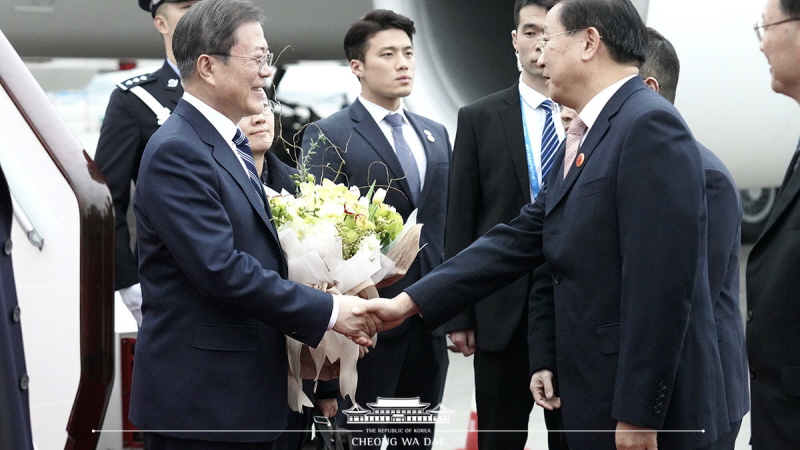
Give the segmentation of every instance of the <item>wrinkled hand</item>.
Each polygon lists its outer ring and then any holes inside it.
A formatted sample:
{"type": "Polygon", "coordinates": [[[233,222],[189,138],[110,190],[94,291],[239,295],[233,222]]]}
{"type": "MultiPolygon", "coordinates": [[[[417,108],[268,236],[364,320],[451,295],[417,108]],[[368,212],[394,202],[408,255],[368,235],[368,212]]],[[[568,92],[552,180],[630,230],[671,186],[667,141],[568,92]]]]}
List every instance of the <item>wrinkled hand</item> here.
{"type": "Polygon", "coordinates": [[[334,398],[332,399],[316,399],[313,404],[319,409],[322,415],[330,419],[334,418],[338,410],[338,401],[334,398]]]}
{"type": "Polygon", "coordinates": [[[403,323],[407,318],[419,312],[418,308],[409,295],[403,292],[391,300],[382,298],[374,299],[367,302],[367,312],[375,316],[376,320],[381,323],[380,331],[391,329],[396,327],[403,323]]]}
{"type": "Polygon", "coordinates": [[[348,337],[358,345],[369,346],[373,345],[371,337],[375,335],[381,325],[380,321],[374,314],[367,314],[367,301],[354,296],[349,296],[343,295],[338,297],[339,301],[339,307],[338,316],[333,328],[333,330],[348,337]]]}
{"type": "Polygon", "coordinates": [[[657,450],[657,430],[650,428],[641,427],[619,421],[616,428],[615,438],[616,448],[619,450],[657,450]]]}
{"type": "Polygon", "coordinates": [[[533,395],[536,404],[546,409],[551,411],[555,409],[560,408],[561,404],[560,397],[554,397],[553,373],[549,370],[543,369],[533,374],[531,378],[530,389],[533,395]]]}
{"type": "Polygon", "coordinates": [[[476,348],[475,335],[474,329],[467,329],[463,330],[453,331],[448,334],[452,345],[447,346],[449,350],[457,353],[461,353],[465,356],[469,356],[475,353],[476,348]]]}

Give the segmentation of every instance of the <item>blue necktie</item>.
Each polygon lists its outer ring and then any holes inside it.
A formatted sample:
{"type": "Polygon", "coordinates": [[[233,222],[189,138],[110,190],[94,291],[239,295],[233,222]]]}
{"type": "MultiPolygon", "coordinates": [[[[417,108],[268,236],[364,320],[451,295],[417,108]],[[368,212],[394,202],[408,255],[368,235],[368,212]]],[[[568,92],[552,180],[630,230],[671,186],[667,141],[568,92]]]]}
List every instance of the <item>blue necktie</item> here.
{"type": "Polygon", "coordinates": [[[250,148],[248,140],[241,130],[237,128],[233,141],[236,146],[237,152],[244,163],[250,180],[257,195],[263,206],[266,204],[264,191],[256,170],[251,148],[250,148]]]}
{"type": "Polygon", "coordinates": [[[544,186],[546,177],[552,167],[558,147],[560,143],[555,129],[552,116],[553,102],[549,99],[543,101],[540,106],[544,109],[546,114],[542,136],[541,147],[541,160],[542,186],[544,186]]]}
{"type": "Polygon", "coordinates": [[[415,158],[408,144],[403,135],[402,128],[402,124],[403,120],[399,113],[390,113],[385,116],[384,120],[391,125],[394,144],[396,154],[404,170],[406,178],[411,190],[411,194],[415,204],[419,197],[421,187],[419,169],[415,158]]]}

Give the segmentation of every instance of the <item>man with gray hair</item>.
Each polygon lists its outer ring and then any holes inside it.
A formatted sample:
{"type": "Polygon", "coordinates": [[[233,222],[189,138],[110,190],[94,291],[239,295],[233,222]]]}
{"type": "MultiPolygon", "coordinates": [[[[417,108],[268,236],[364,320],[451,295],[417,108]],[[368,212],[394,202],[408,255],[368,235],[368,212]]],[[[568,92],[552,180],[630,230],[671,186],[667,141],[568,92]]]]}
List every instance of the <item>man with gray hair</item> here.
{"type": "MultiPolygon", "coordinates": [[[[800,151],[796,151],[791,161],[774,206],[760,236],[753,247],[748,260],[746,277],[747,287],[747,344],[751,376],[750,380],[752,408],[751,420],[752,432],[751,443],[754,450],[800,447],[800,336],[800,283],[797,276],[800,253],[800,177],[797,170],[800,151]]],[[[800,104],[800,73],[797,69],[800,58],[800,0],[767,0],[761,20],[755,27],[761,50],[769,62],[772,89],[791,98],[800,104]]]]}
{"type": "Polygon", "coordinates": [[[150,450],[268,449],[284,427],[287,410],[287,364],[286,335],[311,346],[318,345],[325,330],[332,329],[363,345],[369,345],[378,325],[363,315],[365,301],[356,297],[336,296],[287,280],[287,267],[247,140],[236,124],[242,117],[260,113],[264,107],[263,86],[270,73],[271,56],[262,28],[263,12],[250,0],[206,0],[193,6],[178,24],[172,46],[186,92],[174,112],[150,140],[143,154],[135,203],[143,320],[138,336],[132,386],[130,418],[145,434],[145,446],[150,450]]]}

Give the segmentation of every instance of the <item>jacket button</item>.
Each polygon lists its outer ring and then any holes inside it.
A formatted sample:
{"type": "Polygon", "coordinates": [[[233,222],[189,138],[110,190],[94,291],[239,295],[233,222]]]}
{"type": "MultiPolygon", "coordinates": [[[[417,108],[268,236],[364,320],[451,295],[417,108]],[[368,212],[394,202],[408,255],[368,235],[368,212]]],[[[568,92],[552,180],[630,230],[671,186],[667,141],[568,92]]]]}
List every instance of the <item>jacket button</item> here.
{"type": "Polygon", "coordinates": [[[14,309],[12,313],[12,321],[14,322],[18,322],[20,321],[21,311],[19,306],[17,304],[14,309]]]}
{"type": "Polygon", "coordinates": [[[747,320],[748,322],[752,321],[754,315],[752,310],[748,310],[747,313],[747,320]]]}
{"type": "Polygon", "coordinates": [[[19,385],[20,389],[24,391],[28,389],[29,382],[29,378],[27,374],[23,374],[20,378],[19,381],[19,385]]]}
{"type": "Polygon", "coordinates": [[[661,406],[663,405],[663,400],[659,398],[659,399],[656,400],[656,405],[661,406]]]}
{"type": "Polygon", "coordinates": [[[667,384],[663,381],[659,383],[659,387],[662,391],[663,390],[667,388],[667,384]]]}
{"type": "Polygon", "coordinates": [[[553,280],[555,284],[559,284],[561,280],[560,275],[556,274],[553,275],[553,280]]]}
{"type": "Polygon", "coordinates": [[[661,409],[659,406],[657,406],[653,408],[654,413],[659,414],[660,414],[662,410],[661,409]]]}
{"type": "Polygon", "coordinates": [[[659,390],[658,393],[658,397],[660,398],[664,398],[666,394],[665,393],[663,390],[659,390]]]}
{"type": "Polygon", "coordinates": [[[13,244],[11,239],[9,239],[5,242],[4,247],[4,253],[7,255],[11,255],[13,244]]]}

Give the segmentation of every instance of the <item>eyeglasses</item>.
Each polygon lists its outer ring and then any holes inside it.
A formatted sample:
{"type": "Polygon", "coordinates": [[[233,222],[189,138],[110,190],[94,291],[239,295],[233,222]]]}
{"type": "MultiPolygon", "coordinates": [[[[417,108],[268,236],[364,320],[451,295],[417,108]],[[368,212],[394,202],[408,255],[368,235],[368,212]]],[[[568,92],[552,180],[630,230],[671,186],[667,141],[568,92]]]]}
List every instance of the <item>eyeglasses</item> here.
{"type": "Polygon", "coordinates": [[[800,17],[793,17],[795,18],[790,18],[783,20],[767,24],[763,24],[761,21],[757,22],[754,26],[754,30],[756,34],[758,41],[761,42],[763,41],[764,31],[769,27],[786,23],[794,21],[800,21],[800,17]]]}
{"type": "Polygon", "coordinates": [[[241,56],[228,54],[224,53],[210,53],[213,55],[226,57],[230,57],[246,59],[257,62],[258,66],[258,71],[261,72],[265,66],[272,66],[274,55],[273,53],[266,54],[260,57],[241,56]]]}
{"type": "Polygon", "coordinates": [[[537,39],[537,45],[540,49],[544,49],[547,44],[551,38],[559,35],[572,33],[582,30],[580,29],[575,29],[571,30],[542,36],[537,39]]]}

